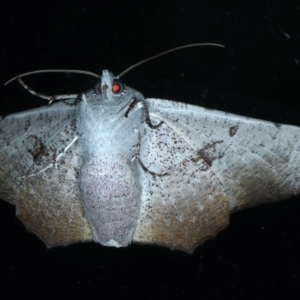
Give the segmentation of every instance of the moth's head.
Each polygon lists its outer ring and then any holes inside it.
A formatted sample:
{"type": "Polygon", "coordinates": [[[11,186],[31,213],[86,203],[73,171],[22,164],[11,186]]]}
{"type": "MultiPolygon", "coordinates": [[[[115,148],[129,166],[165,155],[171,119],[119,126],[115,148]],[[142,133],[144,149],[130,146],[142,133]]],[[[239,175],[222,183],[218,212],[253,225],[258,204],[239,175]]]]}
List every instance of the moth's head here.
{"type": "Polygon", "coordinates": [[[101,78],[101,82],[100,82],[96,85],[95,90],[96,94],[101,95],[103,99],[104,100],[108,100],[108,101],[113,99],[117,96],[119,96],[124,92],[125,88],[124,84],[115,76],[110,72],[107,70],[103,70],[101,78]]]}
{"type": "Polygon", "coordinates": [[[96,97],[97,105],[99,105],[99,101],[100,99],[103,106],[113,108],[117,106],[123,107],[130,103],[134,98],[138,99],[142,99],[145,97],[141,93],[127,86],[120,80],[118,76],[114,76],[112,73],[107,70],[102,71],[101,81],[95,87],[94,94],[100,97],[96,97]]]}

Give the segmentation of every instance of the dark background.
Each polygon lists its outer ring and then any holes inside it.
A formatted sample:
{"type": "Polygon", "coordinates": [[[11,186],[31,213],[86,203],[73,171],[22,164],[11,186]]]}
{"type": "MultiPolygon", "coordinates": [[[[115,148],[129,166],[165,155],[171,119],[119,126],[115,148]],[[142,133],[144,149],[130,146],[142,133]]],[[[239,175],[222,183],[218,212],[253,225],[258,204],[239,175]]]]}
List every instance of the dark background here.
{"type": "MultiPolygon", "coordinates": [[[[201,47],[187,49],[163,57],[139,67],[123,77],[126,84],[142,92],[144,96],[171,99],[281,123],[286,123],[300,126],[299,78],[300,56],[300,2],[288,0],[270,0],[218,1],[214,0],[150,1],[146,4],[140,1],[100,1],[80,1],[34,4],[2,1],[0,5],[0,85],[18,74],[37,69],[64,68],[88,70],[98,73],[105,67],[117,74],[138,61],[173,47],[196,42],[212,42],[224,44],[227,48],[201,47]]],[[[300,197],[232,214],[230,227],[190,255],[153,246],[131,246],[126,249],[107,248],[93,243],[80,244],[48,250],[43,243],[25,229],[15,216],[15,208],[4,201],[0,201],[0,299],[36,297],[61,299],[76,297],[107,299],[278,299],[297,298],[300,294],[300,197]]],[[[95,80],[88,76],[57,74],[53,75],[41,74],[25,78],[27,83],[34,89],[47,94],[75,93],[87,90],[93,87],[95,80]]],[[[43,100],[29,95],[16,81],[0,89],[0,114],[12,113],[45,104],[43,100]]]]}

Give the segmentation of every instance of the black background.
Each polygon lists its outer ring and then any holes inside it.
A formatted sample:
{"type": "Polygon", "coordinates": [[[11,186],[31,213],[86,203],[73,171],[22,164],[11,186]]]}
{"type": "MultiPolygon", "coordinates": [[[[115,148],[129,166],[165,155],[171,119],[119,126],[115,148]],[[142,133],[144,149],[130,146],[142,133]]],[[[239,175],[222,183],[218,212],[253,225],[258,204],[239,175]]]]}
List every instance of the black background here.
{"type": "MultiPolygon", "coordinates": [[[[125,75],[123,79],[126,84],[142,92],[144,96],[176,100],[252,117],[300,126],[299,78],[300,56],[300,1],[282,0],[220,1],[214,0],[150,1],[146,3],[135,1],[100,1],[81,1],[32,4],[2,1],[0,5],[0,84],[17,75],[31,70],[57,68],[81,69],[100,73],[105,67],[117,74],[138,61],[173,47],[196,42],[212,42],[224,44],[227,48],[205,47],[191,48],[174,53],[145,64],[125,75]]],[[[101,299],[254,299],[290,299],[300,295],[300,205],[300,197],[251,209],[231,215],[230,227],[190,255],[153,246],[131,246],[126,249],[107,248],[93,243],[80,244],[48,250],[43,243],[25,229],[15,216],[15,208],[4,201],[0,202],[0,295],[1,299],[33,297],[64,299],[68,297],[95,297],[101,299]]],[[[77,93],[92,88],[96,80],[88,76],[57,74],[53,75],[41,74],[25,78],[27,83],[34,89],[47,94],[77,93]]],[[[12,113],[45,104],[43,100],[30,95],[15,81],[1,88],[0,114],[12,113]]]]}

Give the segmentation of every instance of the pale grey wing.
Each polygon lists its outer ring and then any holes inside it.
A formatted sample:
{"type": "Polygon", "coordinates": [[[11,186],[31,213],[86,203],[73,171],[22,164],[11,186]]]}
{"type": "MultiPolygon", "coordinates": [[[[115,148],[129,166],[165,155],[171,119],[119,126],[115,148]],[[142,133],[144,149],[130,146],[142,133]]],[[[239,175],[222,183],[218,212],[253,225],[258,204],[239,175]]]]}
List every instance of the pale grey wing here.
{"type": "Polygon", "coordinates": [[[80,200],[79,183],[79,173],[81,161],[77,140],[78,136],[76,116],[76,107],[72,105],[73,100],[62,102],[32,110],[7,116],[0,120],[0,198],[16,205],[17,216],[25,224],[28,229],[36,234],[49,246],[64,245],[80,241],[92,240],[92,233],[84,214],[80,200]]]}
{"type": "Polygon", "coordinates": [[[300,128],[286,125],[281,125],[180,103],[156,99],[147,99],[151,120],[156,123],[161,121],[165,122],[159,127],[153,130],[146,125],[142,137],[140,155],[140,159],[149,171],[144,172],[141,179],[142,185],[142,197],[140,215],[134,237],[134,242],[147,243],[154,243],[191,252],[196,246],[213,237],[228,224],[230,212],[264,203],[285,199],[300,193],[300,128]],[[162,177],[158,175],[168,173],[162,177]]]}

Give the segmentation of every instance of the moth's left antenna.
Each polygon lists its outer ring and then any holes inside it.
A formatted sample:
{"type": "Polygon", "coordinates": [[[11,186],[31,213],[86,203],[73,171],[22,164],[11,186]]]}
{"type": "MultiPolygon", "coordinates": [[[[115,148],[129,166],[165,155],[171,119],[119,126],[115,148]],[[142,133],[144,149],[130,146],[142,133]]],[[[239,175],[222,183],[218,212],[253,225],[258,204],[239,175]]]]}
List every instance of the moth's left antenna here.
{"type": "Polygon", "coordinates": [[[61,69],[48,69],[44,70],[38,70],[25,73],[17,76],[7,81],[4,85],[6,85],[12,81],[17,79],[18,78],[34,74],[41,73],[71,73],[84,74],[89,75],[95,77],[99,79],[100,77],[100,76],[94,73],[87,71],[82,70],[78,70],[66,69],[67,70],[61,69]]]}

